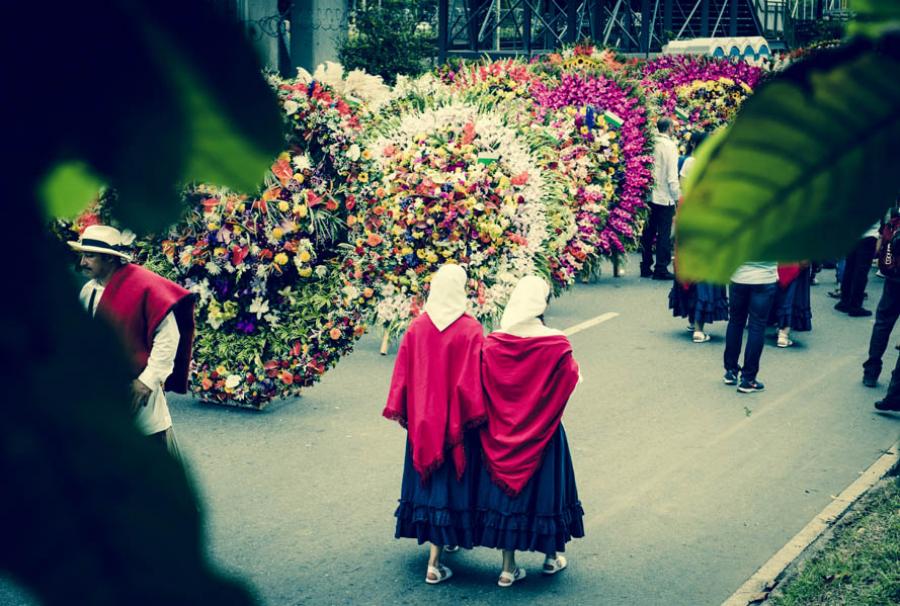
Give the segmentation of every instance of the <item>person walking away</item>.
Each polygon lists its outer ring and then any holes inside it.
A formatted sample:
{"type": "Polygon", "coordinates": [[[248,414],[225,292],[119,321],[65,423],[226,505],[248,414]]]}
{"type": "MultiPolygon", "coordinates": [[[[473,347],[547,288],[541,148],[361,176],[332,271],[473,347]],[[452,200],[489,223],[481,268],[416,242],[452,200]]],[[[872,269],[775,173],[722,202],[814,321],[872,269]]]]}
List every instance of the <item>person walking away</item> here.
{"type": "Polygon", "coordinates": [[[676,143],[668,136],[672,126],[670,118],[662,117],[657,122],[658,133],[655,139],[654,154],[654,182],[648,220],[644,226],[641,237],[642,259],[640,268],[642,277],[650,277],[661,280],[672,280],[674,276],[668,269],[672,251],[672,224],[676,203],[680,197],[680,187],[678,177],[678,153],[676,143]],[[653,247],[655,239],[656,267],[651,269],[653,262],[653,247]]]}
{"type": "Polygon", "coordinates": [[[112,226],[93,225],[86,228],[78,241],[68,241],[70,247],[81,254],[80,266],[90,279],[81,290],[80,297],[91,317],[101,317],[116,330],[130,358],[133,372],[131,409],[138,427],[150,440],[180,459],[165,392],[187,393],[194,327],[193,294],[180,286],[132,262],[122,233],[112,226]]]}
{"type": "Polygon", "coordinates": [[[561,417],[580,376],[571,345],[562,332],[546,327],[541,320],[551,291],[548,284],[538,276],[527,276],[518,283],[502,316],[500,329],[487,336],[483,354],[483,383],[487,398],[488,422],[481,432],[484,465],[480,474],[477,504],[478,545],[502,549],[502,570],[497,585],[508,587],[527,576],[525,570],[516,565],[515,550],[537,551],[546,555],[541,572],[549,576],[567,568],[566,558],[560,554],[570,539],[584,536],[583,511],[578,497],[573,466],[561,417]]]}
{"type": "Polygon", "coordinates": [[[870,269],[876,251],[880,222],[876,222],[863,235],[856,245],[846,257],[841,284],[841,297],[839,302],[833,308],[852,317],[867,317],[873,315],[870,310],[863,308],[863,302],[870,269]]]}
{"type": "MultiPolygon", "coordinates": [[[[676,276],[669,294],[669,307],[675,317],[689,318],[688,330],[693,333],[692,337],[693,343],[706,343],[712,338],[703,330],[711,323],[728,319],[728,306],[726,290],[724,286],[705,283],[688,283],[679,281],[677,266],[677,250],[674,266],[676,276]]],[[[682,181],[686,178],[695,161],[694,153],[707,137],[706,131],[698,131],[689,138],[689,156],[681,163],[680,174],[682,181]]]]}
{"type": "Polygon", "coordinates": [[[765,329],[774,297],[778,276],[776,262],[749,262],[740,266],[733,275],[729,287],[729,320],[726,331],[726,345],[724,353],[724,362],[725,372],[723,380],[726,385],[737,385],[740,373],[740,382],[736,390],[741,393],[752,393],[762,391],[764,386],[757,378],[765,334],[765,329]],[[746,346],[744,353],[743,368],[739,364],[739,359],[745,326],[748,332],[746,346]]]}
{"type": "Polygon", "coordinates": [[[466,273],[459,265],[447,264],[439,268],[430,281],[430,291],[422,314],[413,320],[402,340],[397,354],[389,394],[382,416],[399,422],[407,431],[406,449],[401,485],[401,494],[396,512],[395,538],[414,538],[420,544],[431,543],[425,581],[429,584],[437,584],[449,579],[454,572],[440,562],[442,548],[474,547],[473,514],[480,449],[477,431],[467,431],[486,421],[481,379],[481,354],[484,337],[480,323],[467,313],[466,273]]]}
{"type": "MultiPolygon", "coordinates": [[[[900,314],[900,216],[891,215],[891,219],[882,227],[878,257],[879,270],[884,277],[883,290],[875,314],[875,321],[871,333],[867,360],[863,364],[863,383],[868,387],[876,387],[882,368],[882,359],[893,329],[900,314]]],[[[900,384],[895,391],[897,395],[896,400],[900,400],[900,384]]],[[[895,385],[896,369],[890,385],[895,385]]]]}
{"type": "Polygon", "coordinates": [[[776,345],[780,348],[787,348],[794,344],[790,337],[791,331],[802,332],[810,331],[812,327],[811,321],[812,317],[810,296],[811,278],[811,267],[808,263],[778,264],[778,285],[769,318],[769,324],[778,328],[776,345]]]}

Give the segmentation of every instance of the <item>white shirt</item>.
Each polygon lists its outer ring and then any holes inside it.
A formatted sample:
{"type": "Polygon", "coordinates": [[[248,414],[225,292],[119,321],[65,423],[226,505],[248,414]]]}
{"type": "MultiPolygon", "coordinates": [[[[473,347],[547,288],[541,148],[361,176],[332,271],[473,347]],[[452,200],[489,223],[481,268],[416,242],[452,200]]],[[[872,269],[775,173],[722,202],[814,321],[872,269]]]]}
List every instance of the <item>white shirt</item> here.
{"type": "Polygon", "coordinates": [[[777,262],[749,262],[740,266],[731,277],[731,281],[735,283],[751,285],[764,284],[772,284],[778,281],[777,262]]]}
{"type": "MultiPolygon", "coordinates": [[[[146,367],[138,377],[139,381],[152,390],[146,405],[139,409],[135,418],[136,425],[144,434],[149,435],[163,431],[173,426],[163,388],[164,383],[173,370],[180,334],[173,313],[169,312],[160,323],[155,332],[150,354],[146,367]]],[[[106,288],[94,280],[90,280],[82,289],[80,298],[85,307],[94,315],[106,288]],[[90,307],[92,294],[94,300],[90,307]]]]}
{"type": "Polygon", "coordinates": [[[674,205],[680,197],[680,186],[678,176],[678,151],[675,142],[665,135],[657,135],[655,139],[654,154],[654,184],[652,192],[652,203],[664,206],[674,205]]]}

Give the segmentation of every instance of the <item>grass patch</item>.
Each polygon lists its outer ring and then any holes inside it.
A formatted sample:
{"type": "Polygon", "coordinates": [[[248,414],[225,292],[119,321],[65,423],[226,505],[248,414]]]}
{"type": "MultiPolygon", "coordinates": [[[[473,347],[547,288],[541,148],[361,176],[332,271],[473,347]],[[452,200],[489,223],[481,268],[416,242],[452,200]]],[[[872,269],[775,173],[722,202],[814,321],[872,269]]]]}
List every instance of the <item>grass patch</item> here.
{"type": "Polygon", "coordinates": [[[830,540],[824,547],[801,566],[798,573],[788,579],[771,602],[775,606],[851,605],[868,606],[882,606],[900,603],[900,477],[893,477],[858,501],[836,529],[830,540]]]}

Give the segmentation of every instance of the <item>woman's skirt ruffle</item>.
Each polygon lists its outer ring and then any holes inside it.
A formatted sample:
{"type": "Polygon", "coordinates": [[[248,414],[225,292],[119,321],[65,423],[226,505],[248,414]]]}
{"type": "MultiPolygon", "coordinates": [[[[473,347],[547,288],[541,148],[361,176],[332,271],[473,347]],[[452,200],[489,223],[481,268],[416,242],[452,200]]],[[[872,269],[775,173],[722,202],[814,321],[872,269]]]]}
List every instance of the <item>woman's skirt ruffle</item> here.
{"type": "Polygon", "coordinates": [[[466,470],[461,479],[457,480],[455,467],[450,457],[423,483],[413,466],[411,447],[407,439],[406,453],[399,504],[395,512],[396,521],[395,538],[415,538],[419,544],[429,542],[439,545],[459,546],[471,549],[475,543],[475,520],[474,507],[477,494],[477,481],[480,469],[480,442],[477,429],[467,432],[464,444],[466,453],[466,470]]]}
{"type": "Polygon", "coordinates": [[[562,552],[570,539],[584,537],[583,510],[578,498],[573,467],[564,429],[561,424],[547,447],[541,465],[520,493],[514,498],[493,482],[485,468],[480,469],[476,515],[476,544],[484,547],[545,553],[562,552]]]}

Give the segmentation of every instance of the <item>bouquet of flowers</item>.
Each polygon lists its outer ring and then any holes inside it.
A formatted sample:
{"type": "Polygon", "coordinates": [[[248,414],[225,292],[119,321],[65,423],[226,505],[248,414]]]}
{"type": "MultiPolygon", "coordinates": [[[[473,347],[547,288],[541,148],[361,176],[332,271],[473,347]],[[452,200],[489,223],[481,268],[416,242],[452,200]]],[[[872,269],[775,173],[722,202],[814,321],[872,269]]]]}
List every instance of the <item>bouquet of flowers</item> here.
{"type": "Polygon", "coordinates": [[[420,310],[426,296],[430,275],[444,262],[456,262],[466,267],[470,279],[471,313],[488,324],[498,316],[517,279],[526,274],[546,270],[546,243],[548,239],[548,209],[561,194],[541,165],[539,152],[499,113],[458,101],[432,108],[411,112],[385,124],[382,135],[369,142],[368,149],[378,162],[381,178],[376,191],[377,202],[366,212],[360,212],[353,228],[346,264],[357,287],[375,293],[375,316],[391,335],[401,332],[420,310]]]}

